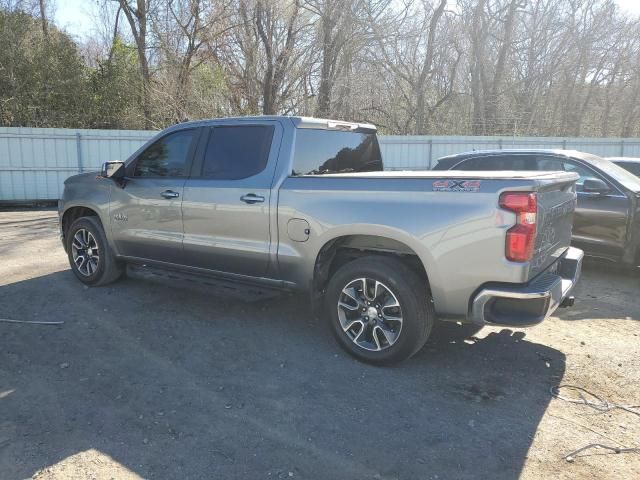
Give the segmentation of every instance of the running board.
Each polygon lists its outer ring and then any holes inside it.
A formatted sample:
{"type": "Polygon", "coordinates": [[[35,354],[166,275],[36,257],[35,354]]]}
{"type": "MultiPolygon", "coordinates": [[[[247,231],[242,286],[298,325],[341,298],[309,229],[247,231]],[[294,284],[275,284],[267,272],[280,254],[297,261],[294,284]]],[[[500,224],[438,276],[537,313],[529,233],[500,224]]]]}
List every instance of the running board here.
{"type": "Polygon", "coordinates": [[[133,278],[147,280],[169,286],[193,290],[194,288],[200,292],[215,296],[231,298],[249,303],[273,298],[283,294],[283,290],[251,284],[247,282],[233,281],[192,273],[159,268],[146,265],[127,264],[127,275],[133,278]]]}

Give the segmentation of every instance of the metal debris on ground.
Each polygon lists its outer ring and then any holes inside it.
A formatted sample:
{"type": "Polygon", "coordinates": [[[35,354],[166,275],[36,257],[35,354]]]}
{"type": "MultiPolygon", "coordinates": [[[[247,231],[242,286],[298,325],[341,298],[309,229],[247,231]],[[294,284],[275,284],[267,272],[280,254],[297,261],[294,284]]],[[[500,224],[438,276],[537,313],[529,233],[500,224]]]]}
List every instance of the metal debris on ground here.
{"type": "Polygon", "coordinates": [[[566,461],[571,463],[575,461],[576,455],[586,450],[593,448],[601,449],[605,449],[613,452],[617,454],[624,453],[640,453],[640,448],[627,448],[613,447],[601,444],[589,444],[575,451],[570,453],[563,457],[566,461]]]}
{"type": "MultiPolygon", "coordinates": [[[[551,395],[555,398],[571,403],[585,405],[596,410],[600,413],[607,412],[616,409],[620,409],[633,414],[640,416],[640,405],[627,405],[611,403],[584,388],[572,385],[559,385],[551,388],[551,395]],[[560,394],[560,389],[572,390],[577,391],[579,398],[573,397],[566,397],[560,394]],[[590,397],[593,399],[586,399],[585,394],[590,397]]],[[[593,448],[608,450],[616,454],[627,453],[640,453],[640,448],[614,447],[598,443],[594,443],[582,447],[568,454],[563,457],[566,461],[571,463],[575,461],[577,455],[582,452],[593,448]]]]}
{"type": "Polygon", "coordinates": [[[620,409],[636,415],[640,416],[640,405],[627,405],[612,403],[581,387],[570,385],[559,385],[551,388],[550,392],[552,396],[561,400],[576,404],[582,404],[590,407],[602,413],[616,409],[620,409]],[[559,391],[562,389],[578,391],[579,398],[564,397],[559,391]],[[584,394],[585,394],[593,398],[591,399],[586,398],[584,394]]]}
{"type": "Polygon", "coordinates": [[[64,321],[32,321],[20,320],[8,319],[0,318],[0,322],[11,323],[26,324],[49,325],[60,325],[64,324],[64,321]]]}

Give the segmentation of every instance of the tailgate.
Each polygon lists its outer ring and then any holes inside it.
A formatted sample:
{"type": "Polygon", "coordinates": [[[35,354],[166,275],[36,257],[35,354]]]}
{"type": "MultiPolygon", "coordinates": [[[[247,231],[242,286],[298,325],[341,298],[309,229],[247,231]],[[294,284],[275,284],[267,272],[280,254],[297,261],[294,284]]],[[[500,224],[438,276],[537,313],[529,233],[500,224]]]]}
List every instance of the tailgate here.
{"type": "Polygon", "coordinates": [[[537,230],[534,255],[529,273],[530,279],[546,269],[558,259],[570,245],[572,232],[574,210],[576,205],[575,180],[569,181],[564,180],[542,185],[538,191],[537,230]]]}

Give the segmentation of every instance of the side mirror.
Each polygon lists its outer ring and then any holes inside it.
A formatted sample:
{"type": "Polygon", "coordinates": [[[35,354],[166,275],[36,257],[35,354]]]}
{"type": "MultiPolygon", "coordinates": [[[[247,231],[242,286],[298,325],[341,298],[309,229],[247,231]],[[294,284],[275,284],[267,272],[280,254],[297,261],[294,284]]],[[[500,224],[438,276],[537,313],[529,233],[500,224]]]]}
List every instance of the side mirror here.
{"type": "Polygon", "coordinates": [[[609,193],[610,188],[603,180],[594,178],[588,178],[584,180],[582,191],[585,193],[590,193],[599,195],[603,195],[609,193]]]}
{"type": "Polygon", "coordinates": [[[104,178],[109,178],[114,180],[118,180],[124,177],[126,172],[125,163],[121,161],[111,161],[105,162],[102,166],[100,176],[104,178]]]}

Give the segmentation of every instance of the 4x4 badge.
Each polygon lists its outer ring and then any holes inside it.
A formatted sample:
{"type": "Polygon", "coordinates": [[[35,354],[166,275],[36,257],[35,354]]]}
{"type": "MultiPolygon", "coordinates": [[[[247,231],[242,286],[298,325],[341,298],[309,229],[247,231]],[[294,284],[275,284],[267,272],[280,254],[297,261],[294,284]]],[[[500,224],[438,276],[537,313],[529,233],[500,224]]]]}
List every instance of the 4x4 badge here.
{"type": "Polygon", "coordinates": [[[438,180],[433,182],[432,187],[432,191],[449,192],[476,192],[480,190],[481,184],[481,180],[438,180]]]}

